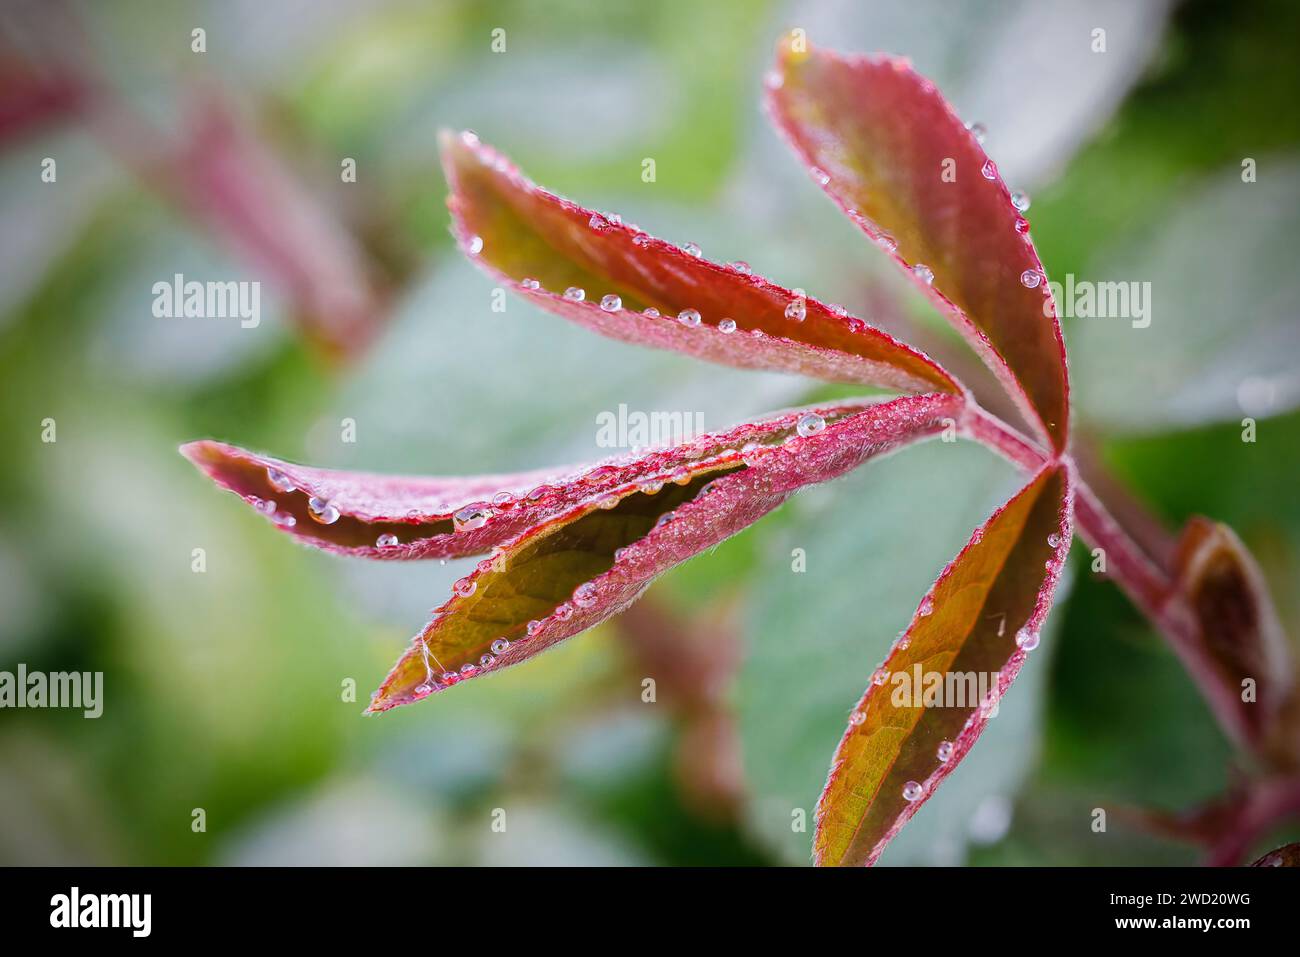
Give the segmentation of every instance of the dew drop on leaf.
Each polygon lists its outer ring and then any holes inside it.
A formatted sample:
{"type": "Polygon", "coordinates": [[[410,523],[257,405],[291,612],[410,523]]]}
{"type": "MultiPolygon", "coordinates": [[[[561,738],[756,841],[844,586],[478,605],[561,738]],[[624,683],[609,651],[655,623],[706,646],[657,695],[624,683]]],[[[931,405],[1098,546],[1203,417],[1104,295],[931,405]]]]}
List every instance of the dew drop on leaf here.
{"type": "Polygon", "coordinates": [[[468,531],[482,527],[492,515],[492,509],[484,504],[480,503],[475,503],[462,508],[453,514],[453,524],[456,531],[468,531]]]}
{"type": "Polygon", "coordinates": [[[826,426],[824,418],[818,414],[813,412],[807,412],[798,419],[796,426],[796,430],[799,435],[803,437],[807,437],[818,434],[824,430],[826,426]]]}
{"type": "Polygon", "coordinates": [[[296,488],[293,483],[285,474],[274,468],[268,467],[266,471],[268,481],[273,487],[282,492],[289,493],[296,491],[296,488]]]}
{"type": "Polygon", "coordinates": [[[1018,647],[1027,652],[1035,649],[1039,644],[1040,638],[1039,634],[1028,629],[1022,629],[1017,632],[1015,641],[1018,647]]]}
{"type": "Polygon", "coordinates": [[[340,514],[337,508],[325,499],[313,496],[309,499],[308,506],[309,513],[316,522],[326,525],[331,525],[338,521],[340,514]]]}

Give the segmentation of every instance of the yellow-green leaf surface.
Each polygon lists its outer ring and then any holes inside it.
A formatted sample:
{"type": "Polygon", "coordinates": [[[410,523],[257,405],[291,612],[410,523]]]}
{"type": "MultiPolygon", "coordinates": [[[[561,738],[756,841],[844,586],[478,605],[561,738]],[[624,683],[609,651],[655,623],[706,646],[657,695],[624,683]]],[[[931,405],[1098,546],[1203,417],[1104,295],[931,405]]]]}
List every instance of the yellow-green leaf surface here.
{"type": "Polygon", "coordinates": [[[881,668],[874,673],[840,743],[818,808],[814,855],[820,865],[874,864],[884,847],[968,751],[996,710],[996,704],[1037,642],[1071,538],[1071,485],[1067,465],[1049,465],[989,519],[936,581],[881,668]]]}

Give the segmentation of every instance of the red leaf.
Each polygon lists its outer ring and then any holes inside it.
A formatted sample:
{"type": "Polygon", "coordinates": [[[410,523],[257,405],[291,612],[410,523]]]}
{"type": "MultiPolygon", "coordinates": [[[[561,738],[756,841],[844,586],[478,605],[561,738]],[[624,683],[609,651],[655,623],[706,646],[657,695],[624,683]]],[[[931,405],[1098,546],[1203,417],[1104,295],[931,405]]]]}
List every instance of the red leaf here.
{"type": "Polygon", "coordinates": [[[496,279],[541,307],[611,338],[678,351],[727,365],[791,371],[832,381],[869,384],[905,392],[962,391],[952,378],[928,357],[841,310],[783,288],[749,272],[713,263],[631,226],[558,197],[532,184],[501,155],[469,133],[443,136],[443,159],[452,192],[449,201],[455,234],[468,255],[496,279]],[[568,288],[583,291],[582,300],[563,295],[568,288]]]}
{"type": "Polygon", "coordinates": [[[1174,557],[1174,593],[1188,608],[1195,624],[1187,631],[1194,636],[1194,649],[1216,680],[1217,687],[1206,691],[1221,701],[1220,713],[1230,720],[1240,738],[1283,767],[1300,767],[1300,743],[1286,721],[1295,693],[1295,669],[1284,633],[1259,568],[1241,540],[1227,526],[1196,515],[1185,526],[1174,557]]]}
{"type": "Polygon", "coordinates": [[[795,412],[779,420],[785,427],[757,445],[686,465],[675,482],[634,484],[578,506],[525,532],[455,586],[453,596],[417,638],[377,691],[369,710],[374,713],[414,701],[470,677],[517,663],[616,614],[634,601],[658,574],[747,527],[802,486],[832,479],[874,457],[941,430],[961,405],[960,397],[931,393],[853,408],[827,407],[811,420],[795,412]],[[806,425],[794,435],[789,434],[801,419],[806,425]]]}
{"type": "Polygon", "coordinates": [[[1072,479],[1065,464],[1048,465],[984,524],[938,579],[920,605],[917,614],[867,688],[836,751],[827,785],[819,801],[814,851],[818,865],[873,865],[889,842],[973,746],[1034,645],[1048,611],[1072,533],[1072,479]]]}
{"type": "Polygon", "coordinates": [[[779,69],[768,82],[767,102],[774,121],[829,195],[869,235],[876,239],[945,313],[995,373],[1032,422],[1037,424],[1059,452],[1066,447],[1069,404],[1064,345],[1043,268],[1027,233],[1028,228],[991,161],[933,84],[914,72],[906,60],[887,56],[847,57],[816,49],[797,53],[787,41],[779,49],[779,69]]]}
{"type": "Polygon", "coordinates": [[[1300,841],[1277,848],[1262,856],[1250,866],[1254,867],[1300,867],[1300,841]]]}
{"type": "Polygon", "coordinates": [[[0,46],[0,145],[8,146],[22,137],[50,125],[76,116],[86,105],[90,92],[85,78],[62,64],[39,64],[0,46]]]}
{"type": "Polygon", "coordinates": [[[189,105],[190,129],[163,170],[150,168],[138,170],[151,184],[165,186],[173,197],[256,268],[271,277],[293,302],[295,320],[310,339],[333,358],[358,355],[380,329],[385,311],[382,296],[372,281],[362,248],[331,212],[317,202],[245,119],[215,92],[206,90],[189,105]]]}
{"type": "MultiPolygon", "coordinates": [[[[521,473],[467,477],[419,477],[350,472],[298,465],[220,442],[202,440],[182,446],[181,452],[220,486],[237,494],[283,531],[327,551],[383,559],[419,559],[479,555],[586,501],[625,493],[632,485],[668,481],[678,470],[736,461],[746,443],[774,444],[791,434],[804,410],[790,410],[668,448],[620,456],[588,465],[535,470],[521,473]],[[381,536],[396,537],[382,546],[377,544],[381,536]]],[[[876,406],[874,400],[849,400],[817,407],[815,411],[829,421],[876,406]]],[[[953,402],[948,414],[956,416],[960,404],[953,402]]]]}

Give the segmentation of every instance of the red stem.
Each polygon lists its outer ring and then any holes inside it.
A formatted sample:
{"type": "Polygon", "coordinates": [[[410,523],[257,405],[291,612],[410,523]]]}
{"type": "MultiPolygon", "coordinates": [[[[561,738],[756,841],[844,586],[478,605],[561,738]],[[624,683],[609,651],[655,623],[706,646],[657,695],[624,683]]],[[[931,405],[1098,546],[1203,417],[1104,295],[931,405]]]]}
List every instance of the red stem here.
{"type": "MultiPolygon", "coordinates": [[[[1249,732],[1242,722],[1233,691],[1218,679],[1214,664],[1199,641],[1197,620],[1175,587],[1174,581],[1111,516],[1092,489],[1079,479],[1075,497],[1075,517],[1080,536],[1092,547],[1101,551],[1107,573],[1164,636],[1200,690],[1225,732],[1237,745],[1251,745],[1249,732]]],[[[983,409],[974,405],[969,407],[962,426],[964,435],[989,447],[1025,471],[1036,471],[1051,459],[1041,447],[983,409]]]]}
{"type": "Polygon", "coordinates": [[[1240,864],[1252,845],[1267,834],[1270,829],[1288,816],[1300,813],[1300,777],[1260,781],[1247,798],[1232,823],[1212,846],[1205,861],[1208,866],[1234,866],[1240,864]]]}

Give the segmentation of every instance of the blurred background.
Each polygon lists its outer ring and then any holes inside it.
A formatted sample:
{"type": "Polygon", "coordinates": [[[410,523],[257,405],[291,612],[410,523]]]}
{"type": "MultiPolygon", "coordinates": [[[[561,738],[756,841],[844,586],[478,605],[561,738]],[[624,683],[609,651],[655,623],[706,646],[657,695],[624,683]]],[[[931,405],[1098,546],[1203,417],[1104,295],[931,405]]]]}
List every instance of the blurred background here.
{"type": "MultiPolygon", "coordinates": [[[[380,718],[361,717],[366,698],[468,562],[368,563],[305,550],[200,476],[175,452],[180,442],[210,436],[316,465],[440,474],[517,470],[596,458],[596,414],[618,408],[702,412],[706,428],[842,392],[792,376],[741,372],[600,339],[516,300],[493,312],[491,283],[453,250],[436,152],[437,129],[470,127],[555,191],[815,294],[959,357],[943,326],[812,184],[760,114],[761,78],[780,32],[796,25],[827,47],[906,54],[975,123],[1009,185],[1030,192],[1032,233],[1050,276],[1152,282],[1152,326],[1065,320],[1078,424],[1086,448],[1172,528],[1196,512],[1232,523],[1261,561],[1292,636],[1299,635],[1300,291],[1293,241],[1300,229],[1300,65],[1293,53],[1300,11],[1293,3],[848,0],[611,2],[3,3],[0,60],[0,670],[103,671],[104,713],[0,709],[0,864],[807,864],[813,809],[847,713],[927,585],[1018,479],[985,449],[918,447],[799,497],[748,531],[669,574],[631,612],[522,666],[380,718]],[[155,318],[152,286],[174,276],[262,282],[262,322],[155,318]],[[658,701],[641,701],[643,677],[657,678],[658,701]],[[1256,442],[1241,442],[1244,416],[1258,420],[1256,442]],[[791,549],[806,550],[807,572],[791,572],[791,549]]],[[[1221,795],[1234,774],[1231,749],[1168,648],[1077,548],[1049,630],[981,743],[886,852],[887,864],[1193,863],[1199,852],[1131,827],[1124,808],[1182,809],[1221,795]],[[1094,807],[1110,811],[1105,834],[1090,829],[1094,807]]]]}

